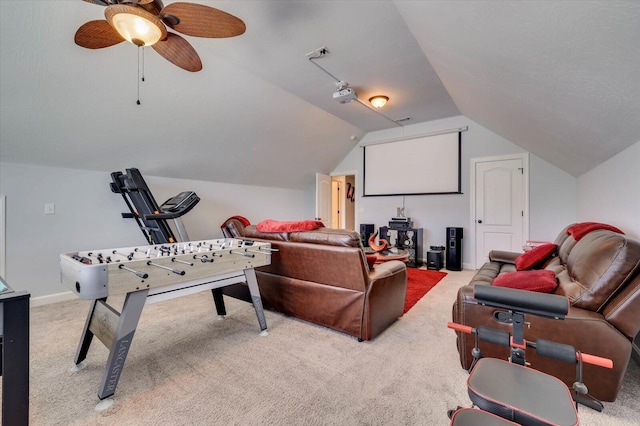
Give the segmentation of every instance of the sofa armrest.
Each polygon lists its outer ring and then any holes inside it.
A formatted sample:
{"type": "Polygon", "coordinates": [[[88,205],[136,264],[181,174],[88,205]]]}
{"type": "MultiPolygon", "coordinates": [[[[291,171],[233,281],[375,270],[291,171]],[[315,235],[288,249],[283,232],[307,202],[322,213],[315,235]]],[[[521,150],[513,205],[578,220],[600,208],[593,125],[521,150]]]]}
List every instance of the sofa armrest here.
{"type": "Polygon", "coordinates": [[[369,273],[369,277],[371,281],[395,274],[403,270],[406,271],[406,265],[400,261],[395,260],[381,263],[375,266],[375,268],[369,273]]]}
{"type": "Polygon", "coordinates": [[[493,250],[489,252],[489,260],[492,261],[506,263],[515,264],[516,258],[521,255],[521,253],[504,251],[497,250],[493,250]]]}
{"type": "Polygon", "coordinates": [[[369,285],[366,297],[363,327],[361,335],[361,340],[369,340],[377,336],[399,318],[403,315],[407,288],[407,279],[406,266],[403,262],[397,261],[388,261],[376,266],[374,270],[369,273],[369,285]]]}

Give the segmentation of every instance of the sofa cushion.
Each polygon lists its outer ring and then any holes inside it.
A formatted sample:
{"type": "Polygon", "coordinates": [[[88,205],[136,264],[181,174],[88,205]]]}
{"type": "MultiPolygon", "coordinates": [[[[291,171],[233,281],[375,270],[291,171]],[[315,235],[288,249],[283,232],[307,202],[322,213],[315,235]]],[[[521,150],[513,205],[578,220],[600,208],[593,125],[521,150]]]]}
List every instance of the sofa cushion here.
{"type": "Polygon", "coordinates": [[[244,228],[239,238],[251,238],[268,240],[283,241],[289,241],[289,232],[282,232],[278,233],[272,232],[262,232],[258,231],[255,225],[251,225],[244,228]]]}
{"type": "Polygon", "coordinates": [[[289,236],[290,242],[298,242],[318,244],[346,247],[362,247],[359,234],[354,231],[345,230],[345,229],[324,228],[320,228],[315,230],[299,232],[292,232],[289,236]]]}
{"type": "Polygon", "coordinates": [[[560,284],[556,294],[568,296],[574,306],[598,312],[617,294],[620,288],[625,286],[634,276],[640,267],[640,242],[626,237],[624,235],[606,230],[596,230],[587,234],[574,244],[567,256],[566,271],[557,275],[560,284]]]}
{"type": "Polygon", "coordinates": [[[549,244],[543,244],[528,251],[517,257],[515,261],[516,269],[519,271],[531,269],[541,264],[553,256],[557,249],[557,244],[547,243],[549,244]]]}
{"type": "Polygon", "coordinates": [[[523,290],[549,293],[553,291],[557,286],[555,275],[551,270],[528,270],[526,271],[519,271],[502,274],[496,277],[493,282],[494,286],[513,288],[523,290]]]}
{"type": "Polygon", "coordinates": [[[256,225],[256,229],[260,232],[293,232],[313,230],[324,227],[324,225],[321,221],[313,220],[291,221],[278,221],[270,219],[262,221],[256,225]]]}

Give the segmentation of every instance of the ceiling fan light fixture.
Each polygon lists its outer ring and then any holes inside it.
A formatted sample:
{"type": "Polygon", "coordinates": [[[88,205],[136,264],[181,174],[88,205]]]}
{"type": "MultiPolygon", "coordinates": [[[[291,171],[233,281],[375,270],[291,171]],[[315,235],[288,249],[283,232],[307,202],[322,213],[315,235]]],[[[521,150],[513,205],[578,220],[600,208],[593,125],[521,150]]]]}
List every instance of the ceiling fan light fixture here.
{"type": "Polygon", "coordinates": [[[110,25],[126,40],[138,46],[150,46],[165,38],[167,34],[166,28],[159,18],[143,9],[135,6],[123,5],[120,4],[108,6],[105,11],[105,16],[110,25]]]}
{"type": "Polygon", "coordinates": [[[389,99],[387,96],[381,95],[376,95],[378,96],[371,97],[369,100],[372,106],[379,109],[385,106],[389,99]]]}

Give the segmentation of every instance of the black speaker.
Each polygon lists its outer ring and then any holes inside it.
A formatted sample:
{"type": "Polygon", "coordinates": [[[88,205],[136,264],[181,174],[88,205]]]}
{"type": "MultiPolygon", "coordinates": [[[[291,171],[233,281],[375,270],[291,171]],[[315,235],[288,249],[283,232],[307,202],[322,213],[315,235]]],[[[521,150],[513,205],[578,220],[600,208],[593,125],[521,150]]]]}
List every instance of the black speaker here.
{"type": "Polygon", "coordinates": [[[434,250],[427,252],[427,269],[432,270],[439,270],[443,268],[444,259],[443,258],[443,252],[434,250]]]}
{"type": "Polygon", "coordinates": [[[370,237],[374,232],[374,224],[361,224],[360,227],[360,235],[362,243],[364,247],[368,247],[368,241],[370,237]]]}
{"type": "Polygon", "coordinates": [[[449,227],[445,229],[447,233],[446,240],[447,241],[446,248],[446,269],[454,271],[462,271],[462,248],[463,228],[449,227]]]}

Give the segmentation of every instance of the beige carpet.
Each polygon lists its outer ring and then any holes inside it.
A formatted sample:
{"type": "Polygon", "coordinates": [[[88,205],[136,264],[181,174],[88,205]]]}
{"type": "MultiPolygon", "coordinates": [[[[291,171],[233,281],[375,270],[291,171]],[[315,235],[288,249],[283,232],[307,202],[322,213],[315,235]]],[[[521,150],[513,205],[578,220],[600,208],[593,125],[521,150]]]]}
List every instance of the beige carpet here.
{"type": "MultiPolygon", "coordinates": [[[[457,289],[469,281],[472,271],[451,272],[404,316],[374,341],[360,343],[348,336],[271,312],[266,313],[270,335],[261,338],[253,307],[243,302],[227,298],[228,317],[223,321],[217,320],[210,292],[146,306],[111,407],[103,411],[96,411],[97,393],[108,351],[96,339],[89,352],[86,369],[76,373],[70,371],[89,302],[78,300],[32,308],[30,421],[33,425],[448,425],[447,410],[458,405],[469,406],[465,383],[467,375],[459,366],[454,333],[446,328],[457,289]]],[[[619,398],[615,403],[606,403],[603,414],[581,407],[581,425],[637,425],[640,417],[640,368],[632,361],[619,398]]]]}

